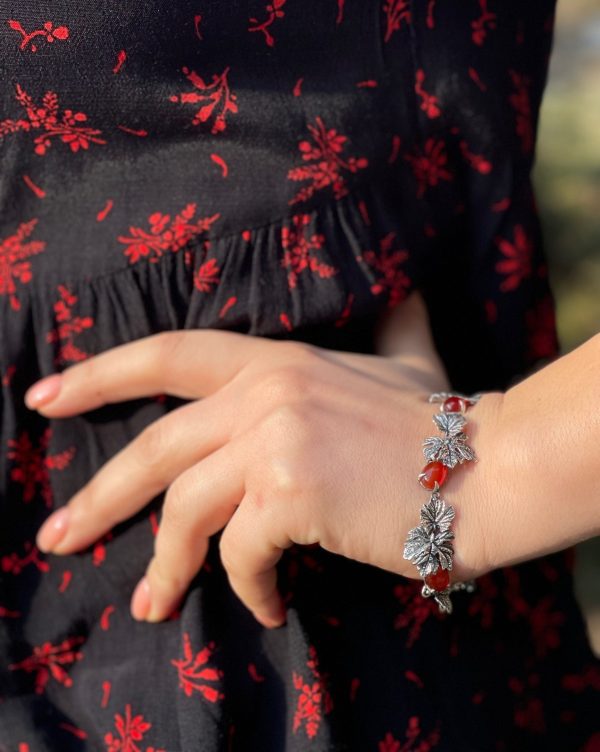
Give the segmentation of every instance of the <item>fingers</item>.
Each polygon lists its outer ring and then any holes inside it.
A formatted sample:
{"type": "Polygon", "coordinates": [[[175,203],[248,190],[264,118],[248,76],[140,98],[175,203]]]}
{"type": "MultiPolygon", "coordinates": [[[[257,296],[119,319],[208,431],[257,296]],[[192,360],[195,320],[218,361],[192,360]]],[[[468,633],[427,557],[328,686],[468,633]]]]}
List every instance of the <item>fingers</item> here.
{"type": "Polygon", "coordinates": [[[293,542],[283,531],[285,527],[283,517],[265,514],[264,509],[260,510],[252,497],[246,496],[229,521],[221,536],[220,543],[221,558],[233,590],[260,623],[268,627],[280,626],[285,620],[285,606],[277,588],[277,578],[276,565],[283,553],[293,542]]]}
{"type": "Polygon", "coordinates": [[[131,442],[101,467],[89,482],[76,493],[67,504],[48,518],[38,532],[37,545],[43,552],[51,551],[56,554],[69,554],[89,546],[118,523],[132,516],[169,485],[183,472],[226,442],[232,425],[235,402],[234,396],[223,391],[206,399],[187,404],[173,410],[148,426],[131,442]]]}
{"type": "Polygon", "coordinates": [[[67,368],[60,374],[54,374],[32,385],[25,396],[26,405],[49,417],[66,417],[111,403],[165,393],[188,399],[198,398],[212,393],[224,385],[252,359],[267,353],[277,344],[274,340],[228,331],[206,329],[162,332],[118,346],[67,368]]]}
{"type": "Polygon", "coordinates": [[[245,442],[233,440],[181,474],[168,489],[156,538],[154,555],[132,599],[132,615],[136,618],[156,622],[168,617],[178,604],[202,565],[208,546],[208,538],[223,528],[243,498],[245,469],[248,461],[245,455],[245,442]]]}

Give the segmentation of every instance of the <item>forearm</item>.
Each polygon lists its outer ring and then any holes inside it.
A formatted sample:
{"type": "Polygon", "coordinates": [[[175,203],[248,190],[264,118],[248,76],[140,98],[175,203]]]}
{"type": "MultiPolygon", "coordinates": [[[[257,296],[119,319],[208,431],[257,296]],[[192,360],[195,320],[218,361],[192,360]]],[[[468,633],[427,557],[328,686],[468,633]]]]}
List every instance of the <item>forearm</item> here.
{"type": "Polygon", "coordinates": [[[501,424],[494,457],[489,458],[494,475],[490,485],[494,490],[489,499],[481,501],[486,505],[485,521],[488,532],[484,531],[491,565],[500,566],[558,550],[600,533],[600,334],[507,390],[504,396],[501,424]]]}

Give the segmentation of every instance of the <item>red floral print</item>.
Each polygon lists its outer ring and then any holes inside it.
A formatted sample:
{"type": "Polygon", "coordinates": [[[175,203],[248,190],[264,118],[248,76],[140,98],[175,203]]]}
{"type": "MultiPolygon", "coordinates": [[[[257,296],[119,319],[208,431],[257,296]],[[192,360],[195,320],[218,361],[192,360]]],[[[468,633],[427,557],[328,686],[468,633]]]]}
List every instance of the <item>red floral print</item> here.
{"type": "Polygon", "coordinates": [[[21,223],[15,233],[0,242],[0,295],[8,295],[12,310],[20,310],[21,305],[17,295],[16,283],[26,284],[31,281],[32,277],[31,263],[28,258],[44,251],[46,245],[45,241],[27,240],[33,232],[39,219],[35,218],[25,222],[21,223]]]}
{"type": "Polygon", "coordinates": [[[459,145],[462,155],[471,166],[480,173],[485,175],[490,173],[493,167],[491,162],[482,155],[475,154],[470,151],[467,142],[464,140],[460,140],[459,145]]]}
{"type": "Polygon", "coordinates": [[[283,18],[285,14],[282,9],[286,2],[286,0],[271,0],[273,1],[267,4],[266,9],[268,15],[266,20],[261,23],[255,18],[249,18],[250,23],[255,25],[249,27],[248,31],[252,32],[259,31],[264,34],[266,44],[271,47],[273,47],[275,43],[274,37],[272,35],[269,31],[268,27],[272,25],[275,20],[279,18],[283,18]]]}
{"type": "Polygon", "coordinates": [[[197,289],[202,292],[209,292],[215,288],[219,283],[220,280],[219,275],[220,270],[217,264],[216,258],[211,258],[202,264],[196,272],[194,276],[194,284],[197,289]]]}
{"type": "Polygon", "coordinates": [[[366,263],[378,273],[378,277],[371,287],[371,291],[375,296],[384,292],[388,292],[388,308],[394,307],[404,299],[411,284],[409,278],[400,266],[409,256],[408,251],[398,249],[392,250],[395,243],[395,232],[391,232],[381,239],[379,253],[370,250],[364,251],[359,259],[366,263]]]}
{"type": "Polygon", "coordinates": [[[392,734],[388,732],[383,740],[378,744],[378,752],[427,752],[437,746],[440,739],[440,733],[437,728],[430,732],[427,737],[418,742],[418,738],[421,734],[420,722],[418,716],[412,716],[409,720],[404,742],[402,743],[394,738],[392,734]]]}
{"type": "Polygon", "coordinates": [[[293,683],[299,694],[293,720],[293,732],[295,733],[303,726],[307,737],[311,739],[315,737],[318,731],[323,715],[331,712],[333,706],[331,697],[325,683],[325,677],[319,672],[316,650],[312,644],[309,648],[309,658],[306,665],[311,670],[314,680],[305,681],[301,675],[293,671],[293,683]]]}
{"type": "Polygon", "coordinates": [[[183,647],[184,655],[182,659],[171,660],[171,664],[177,668],[179,675],[179,683],[181,688],[188,697],[192,696],[194,692],[199,692],[208,702],[215,703],[224,698],[224,694],[214,685],[224,676],[222,671],[207,665],[213,653],[215,644],[210,643],[194,655],[191,644],[189,633],[183,633],[183,647]]]}
{"type": "Polygon", "coordinates": [[[509,73],[515,89],[514,93],[510,95],[509,101],[516,114],[516,132],[520,139],[523,153],[528,154],[533,151],[534,143],[534,132],[533,115],[529,91],[531,84],[531,79],[511,69],[509,73]]]}
{"type": "Polygon", "coordinates": [[[412,583],[408,582],[395,586],[394,594],[399,600],[401,608],[394,622],[394,629],[409,629],[405,644],[408,648],[412,647],[421,635],[422,625],[431,617],[440,618],[439,611],[433,599],[423,598],[420,593],[420,584],[418,588],[412,583]]]}
{"type": "Polygon", "coordinates": [[[363,157],[358,158],[352,157],[345,159],[340,155],[349,139],[335,130],[326,128],[321,118],[317,116],[315,125],[308,124],[308,129],[311,134],[314,143],[304,139],[297,145],[302,154],[302,159],[312,164],[291,168],[288,173],[288,179],[295,181],[311,181],[311,185],[301,189],[294,198],[289,201],[290,205],[308,200],[318,191],[328,187],[332,187],[335,199],[339,199],[348,193],[347,187],[342,172],[347,171],[353,173],[360,169],[364,169],[368,164],[368,160],[363,157]]]}
{"type": "Polygon", "coordinates": [[[425,73],[423,69],[418,69],[416,73],[416,78],[415,91],[422,101],[420,107],[427,115],[431,119],[433,119],[440,116],[441,112],[437,97],[434,96],[426,92],[423,86],[425,79],[425,73]]]}
{"type": "Polygon", "coordinates": [[[553,358],[558,355],[559,349],[556,333],[556,316],[554,303],[551,297],[547,295],[525,313],[527,336],[527,343],[526,358],[530,363],[542,358],[553,358]]]}
{"type": "Polygon", "coordinates": [[[555,598],[552,596],[548,596],[541,599],[536,605],[529,608],[528,620],[530,624],[532,639],[534,646],[535,652],[538,657],[543,657],[547,654],[549,650],[556,649],[560,646],[561,641],[560,636],[560,627],[564,624],[565,616],[561,611],[551,609],[555,604],[555,598]]]}
{"type": "Polygon", "coordinates": [[[170,214],[154,213],[148,216],[150,227],[149,231],[133,226],[129,228],[130,236],[118,236],[119,242],[128,245],[124,252],[132,264],[146,257],[151,262],[155,262],[167,252],[176,252],[189,243],[194,237],[206,232],[219,217],[219,213],[193,221],[196,210],[196,203],[190,203],[178,214],[172,220],[170,214]]]}
{"type": "Polygon", "coordinates": [[[63,41],[69,37],[69,29],[65,26],[59,26],[55,27],[52,21],[46,21],[41,29],[37,29],[29,33],[26,32],[19,21],[14,19],[6,21],[10,27],[21,34],[22,40],[19,48],[23,50],[31,43],[30,48],[31,52],[37,52],[37,45],[31,41],[39,36],[45,37],[45,42],[52,43],[56,40],[63,41]]]}
{"type": "Polygon", "coordinates": [[[440,180],[445,180],[449,181],[453,179],[451,174],[446,167],[448,159],[445,150],[445,145],[443,141],[431,137],[428,138],[422,151],[417,147],[412,154],[405,155],[405,158],[411,165],[418,184],[417,197],[422,198],[428,188],[437,185],[440,180]]]}
{"type": "Polygon", "coordinates": [[[28,541],[24,542],[25,556],[21,557],[16,553],[12,553],[2,556],[1,563],[1,568],[3,572],[10,573],[14,575],[19,575],[24,568],[32,563],[40,572],[48,572],[50,569],[48,562],[39,558],[40,553],[38,548],[28,541]]]}
{"type": "Polygon", "coordinates": [[[220,74],[213,74],[211,83],[207,83],[194,71],[184,66],[181,70],[196,90],[168,96],[171,102],[185,104],[194,104],[203,103],[192,119],[192,125],[199,125],[206,122],[214,116],[211,133],[218,134],[226,129],[226,117],[228,112],[234,114],[238,112],[237,99],[236,95],[231,92],[227,78],[230,69],[228,67],[220,74]]]}
{"type": "Polygon", "coordinates": [[[24,430],[17,439],[8,439],[8,449],[7,458],[13,460],[16,465],[11,471],[10,476],[12,480],[23,485],[22,502],[29,503],[33,499],[38,491],[46,506],[51,509],[53,502],[49,474],[49,470],[64,470],[70,463],[76,452],[75,447],[71,447],[55,455],[51,455],[47,453],[52,434],[52,429],[47,427],[35,448],[28,433],[24,430]]]}
{"type": "Polygon", "coordinates": [[[494,601],[498,595],[498,589],[493,579],[489,574],[478,578],[476,591],[470,597],[468,608],[469,617],[479,617],[481,628],[488,629],[493,626],[494,612],[496,605],[494,601]]]}
{"type": "Polygon", "coordinates": [[[317,258],[315,251],[322,249],[324,244],[324,235],[315,233],[308,235],[308,227],[311,221],[311,215],[304,215],[296,215],[291,218],[291,225],[284,225],[281,229],[281,240],[284,250],[284,254],[281,263],[283,267],[288,269],[288,284],[290,289],[296,288],[298,275],[308,269],[322,278],[330,278],[339,272],[336,268],[321,261],[317,258]]]}
{"type": "Polygon", "coordinates": [[[385,43],[389,41],[394,32],[400,30],[403,22],[410,25],[411,17],[410,6],[408,0],[384,0],[383,5],[383,11],[386,23],[386,29],[384,39],[385,43]]]}
{"type": "Polygon", "coordinates": [[[73,682],[65,667],[79,661],[83,656],[82,652],[76,648],[84,642],[84,637],[72,637],[64,640],[58,645],[53,645],[49,642],[43,643],[40,647],[35,647],[31,656],[18,663],[9,665],[10,670],[19,670],[36,674],[34,686],[37,694],[43,693],[50,678],[67,687],[71,687],[73,682]]]}
{"type": "Polygon", "coordinates": [[[570,692],[576,693],[591,689],[596,693],[600,692],[600,668],[596,665],[591,665],[579,674],[570,674],[563,677],[562,682],[563,688],[570,692]]]}
{"type": "Polygon", "coordinates": [[[497,17],[495,13],[490,13],[487,6],[488,4],[488,0],[479,0],[480,10],[480,16],[475,20],[471,22],[472,34],[472,39],[473,43],[479,46],[483,45],[489,30],[495,30],[497,17]]]}
{"type": "MultiPolygon", "coordinates": [[[[126,704],[124,715],[115,714],[115,728],[116,734],[109,732],[105,735],[104,739],[106,746],[106,752],[142,752],[142,748],[135,743],[143,740],[143,738],[153,725],[144,719],[143,715],[132,715],[131,704],[126,704]]],[[[146,752],[165,752],[165,750],[156,750],[147,747],[146,752]]]]}
{"type": "Polygon", "coordinates": [[[507,276],[500,284],[500,289],[504,292],[516,289],[525,278],[531,275],[532,269],[532,262],[533,246],[522,225],[515,225],[513,233],[514,239],[512,243],[508,240],[500,237],[495,241],[505,258],[496,264],[495,270],[507,276]]]}
{"type": "Polygon", "coordinates": [[[51,343],[62,342],[55,360],[56,364],[71,361],[77,362],[86,359],[89,355],[74,344],[74,338],[83,331],[90,328],[94,325],[93,317],[74,316],[72,310],[78,300],[78,296],[72,294],[65,285],[59,285],[58,290],[60,298],[54,305],[54,310],[58,326],[46,335],[46,342],[51,343]]]}
{"type": "Polygon", "coordinates": [[[39,155],[44,155],[51,146],[51,139],[56,137],[69,146],[72,152],[76,152],[80,149],[88,150],[90,143],[103,144],[107,142],[100,138],[101,131],[81,124],[87,122],[87,115],[80,111],[75,112],[70,109],[65,109],[59,120],[58,95],[52,91],[48,91],[44,94],[41,106],[36,105],[32,98],[20,85],[16,84],[16,100],[25,110],[28,119],[7,119],[0,121],[0,140],[8,134],[23,131],[27,132],[37,130],[43,131],[34,140],[34,152],[39,155]]]}
{"type": "Polygon", "coordinates": [[[508,684],[510,689],[517,698],[514,713],[514,723],[516,727],[526,729],[532,733],[540,735],[546,732],[546,724],[543,704],[539,696],[540,678],[538,674],[529,674],[525,680],[514,677],[510,679],[508,684]]]}

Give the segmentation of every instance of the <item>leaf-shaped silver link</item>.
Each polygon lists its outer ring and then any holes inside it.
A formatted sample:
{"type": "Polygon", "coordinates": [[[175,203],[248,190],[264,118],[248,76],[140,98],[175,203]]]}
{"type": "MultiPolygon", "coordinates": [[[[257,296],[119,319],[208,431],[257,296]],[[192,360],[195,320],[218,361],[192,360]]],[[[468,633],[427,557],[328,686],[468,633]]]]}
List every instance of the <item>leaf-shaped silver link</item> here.
{"type": "Polygon", "coordinates": [[[449,436],[453,436],[459,433],[466,423],[466,417],[461,413],[440,413],[434,415],[433,419],[439,429],[449,436]]]}

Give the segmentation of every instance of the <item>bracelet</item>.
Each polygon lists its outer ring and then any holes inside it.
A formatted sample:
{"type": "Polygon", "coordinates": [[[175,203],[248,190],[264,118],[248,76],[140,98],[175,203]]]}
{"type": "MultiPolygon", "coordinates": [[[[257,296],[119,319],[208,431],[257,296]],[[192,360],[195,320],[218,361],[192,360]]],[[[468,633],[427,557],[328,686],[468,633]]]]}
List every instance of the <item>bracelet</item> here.
{"type": "Polygon", "coordinates": [[[428,436],[423,443],[423,450],[427,463],[418,477],[420,485],[431,492],[429,501],[420,508],[420,525],[410,530],[405,541],[403,558],[415,563],[424,582],[421,593],[425,597],[433,596],[441,613],[452,613],[450,593],[458,590],[475,591],[475,580],[450,583],[450,570],[452,570],[454,550],[452,542],[455,536],[450,529],[456,511],[441,498],[439,489],[446,479],[449,470],[466,461],[478,460],[473,450],[465,441],[469,438],[462,430],[466,423],[465,411],[480,399],[482,392],[468,396],[458,393],[436,392],[429,396],[428,403],[440,403],[440,413],[433,416],[433,420],[444,436],[428,436]]]}

